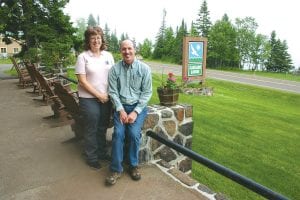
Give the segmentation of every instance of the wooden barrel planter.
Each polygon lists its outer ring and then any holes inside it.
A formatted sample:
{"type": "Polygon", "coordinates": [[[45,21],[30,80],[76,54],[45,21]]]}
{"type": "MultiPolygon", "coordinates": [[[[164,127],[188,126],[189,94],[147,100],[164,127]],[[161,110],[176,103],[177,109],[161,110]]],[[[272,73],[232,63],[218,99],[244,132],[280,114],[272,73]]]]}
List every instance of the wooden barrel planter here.
{"type": "Polygon", "coordinates": [[[159,97],[160,105],[167,106],[173,106],[177,104],[179,95],[179,89],[175,89],[161,88],[157,88],[158,95],[159,97]]]}

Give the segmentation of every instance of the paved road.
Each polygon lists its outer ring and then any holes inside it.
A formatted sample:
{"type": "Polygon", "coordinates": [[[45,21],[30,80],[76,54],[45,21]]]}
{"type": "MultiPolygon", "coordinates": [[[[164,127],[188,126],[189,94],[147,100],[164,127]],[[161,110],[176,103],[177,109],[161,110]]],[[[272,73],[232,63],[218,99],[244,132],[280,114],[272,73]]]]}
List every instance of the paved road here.
{"type": "Polygon", "coordinates": [[[258,76],[252,75],[244,75],[237,73],[226,72],[215,70],[207,70],[207,77],[223,80],[229,81],[246,84],[264,87],[280,90],[296,93],[300,93],[300,82],[283,80],[258,76]]]}
{"type": "MultiPolygon", "coordinates": [[[[238,73],[231,72],[227,72],[216,70],[207,70],[206,76],[209,78],[235,82],[240,83],[264,87],[291,92],[300,94],[300,82],[291,81],[269,78],[252,75],[246,75],[238,73]]],[[[152,69],[153,72],[167,74],[168,72],[172,72],[178,75],[182,75],[182,70],[181,66],[177,65],[169,64],[161,64],[153,62],[147,62],[152,69]]]]}

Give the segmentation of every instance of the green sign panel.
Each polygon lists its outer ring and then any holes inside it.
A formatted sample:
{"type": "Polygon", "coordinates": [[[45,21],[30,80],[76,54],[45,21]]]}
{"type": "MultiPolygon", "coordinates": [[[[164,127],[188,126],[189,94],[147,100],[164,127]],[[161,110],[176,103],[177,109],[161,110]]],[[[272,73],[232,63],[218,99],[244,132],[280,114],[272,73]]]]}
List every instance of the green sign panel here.
{"type": "Polygon", "coordinates": [[[204,45],[202,41],[198,41],[200,42],[189,42],[188,49],[188,66],[187,72],[188,70],[188,76],[202,76],[203,74],[203,57],[204,49],[203,51],[204,45]]]}

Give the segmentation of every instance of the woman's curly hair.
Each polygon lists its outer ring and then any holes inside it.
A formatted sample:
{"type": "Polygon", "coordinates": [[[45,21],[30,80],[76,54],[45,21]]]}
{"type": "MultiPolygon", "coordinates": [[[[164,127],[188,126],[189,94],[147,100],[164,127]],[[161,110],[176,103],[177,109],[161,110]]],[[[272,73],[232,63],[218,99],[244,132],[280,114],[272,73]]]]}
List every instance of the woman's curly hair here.
{"type": "Polygon", "coordinates": [[[95,26],[96,27],[88,27],[84,34],[85,39],[84,40],[84,48],[85,50],[89,50],[91,49],[90,46],[90,37],[96,35],[100,35],[101,37],[101,45],[100,50],[105,50],[107,47],[106,42],[104,36],[103,30],[99,27],[95,26]]]}

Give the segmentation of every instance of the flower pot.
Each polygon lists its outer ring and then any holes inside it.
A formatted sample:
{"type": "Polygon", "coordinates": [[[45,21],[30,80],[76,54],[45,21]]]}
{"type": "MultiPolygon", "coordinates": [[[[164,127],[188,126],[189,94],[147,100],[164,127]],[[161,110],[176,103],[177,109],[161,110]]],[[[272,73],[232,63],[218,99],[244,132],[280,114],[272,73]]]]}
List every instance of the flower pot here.
{"type": "Polygon", "coordinates": [[[175,89],[161,88],[157,88],[158,95],[159,97],[160,105],[169,106],[173,106],[177,104],[179,95],[179,89],[175,89]]]}

